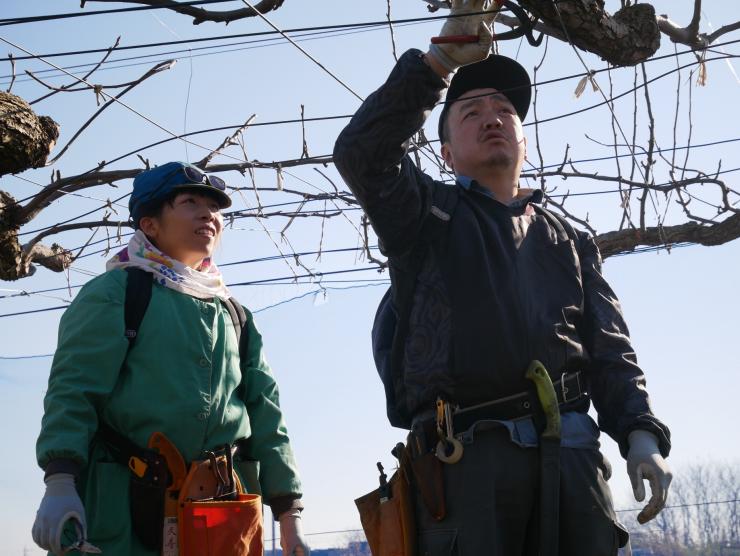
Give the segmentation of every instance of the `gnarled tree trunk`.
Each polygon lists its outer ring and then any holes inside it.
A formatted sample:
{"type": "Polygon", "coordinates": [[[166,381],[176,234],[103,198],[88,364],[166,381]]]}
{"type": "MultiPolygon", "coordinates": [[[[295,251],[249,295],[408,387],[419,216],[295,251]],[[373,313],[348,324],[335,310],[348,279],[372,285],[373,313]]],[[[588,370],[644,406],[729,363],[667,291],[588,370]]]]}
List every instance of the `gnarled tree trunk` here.
{"type": "Polygon", "coordinates": [[[31,168],[37,168],[43,166],[59,135],[59,126],[54,120],[46,116],[37,116],[28,103],[21,98],[10,93],[0,91],[0,175],[11,173],[18,173],[31,168]]]}
{"type": "Polygon", "coordinates": [[[577,46],[585,50],[596,54],[613,65],[622,66],[634,65],[652,56],[660,47],[660,35],[654,7],[649,4],[639,4],[627,6],[611,16],[605,9],[603,0],[571,0],[554,2],[550,0],[517,0],[520,5],[538,17],[547,25],[564,35],[563,26],[567,31],[567,37],[577,46]]]}

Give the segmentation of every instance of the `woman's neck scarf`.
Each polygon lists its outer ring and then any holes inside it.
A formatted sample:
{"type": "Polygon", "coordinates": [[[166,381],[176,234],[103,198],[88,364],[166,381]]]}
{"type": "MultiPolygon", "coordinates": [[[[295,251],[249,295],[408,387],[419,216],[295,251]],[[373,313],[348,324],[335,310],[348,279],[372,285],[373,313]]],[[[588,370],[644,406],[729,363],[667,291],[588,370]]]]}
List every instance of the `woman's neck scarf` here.
{"type": "Polygon", "coordinates": [[[200,299],[210,299],[216,297],[225,301],[231,297],[218,268],[209,258],[204,259],[198,269],[193,269],[161,252],[146,236],[141,230],[137,230],[130,240],[127,246],[110,259],[106,265],[106,270],[131,267],[138,268],[153,274],[155,281],[163,286],[200,299]]]}

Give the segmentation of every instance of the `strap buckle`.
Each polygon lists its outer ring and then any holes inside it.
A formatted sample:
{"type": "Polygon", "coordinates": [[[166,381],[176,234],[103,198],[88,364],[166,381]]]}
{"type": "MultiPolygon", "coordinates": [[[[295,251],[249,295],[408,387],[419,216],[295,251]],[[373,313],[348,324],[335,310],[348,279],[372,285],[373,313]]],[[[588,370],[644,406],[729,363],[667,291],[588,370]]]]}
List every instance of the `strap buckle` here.
{"type": "Polygon", "coordinates": [[[580,378],[580,372],[575,372],[574,374],[577,384],[577,391],[575,396],[568,398],[568,393],[570,392],[570,388],[566,384],[567,372],[562,372],[560,379],[560,386],[562,397],[562,405],[575,400],[581,395],[580,378]]]}

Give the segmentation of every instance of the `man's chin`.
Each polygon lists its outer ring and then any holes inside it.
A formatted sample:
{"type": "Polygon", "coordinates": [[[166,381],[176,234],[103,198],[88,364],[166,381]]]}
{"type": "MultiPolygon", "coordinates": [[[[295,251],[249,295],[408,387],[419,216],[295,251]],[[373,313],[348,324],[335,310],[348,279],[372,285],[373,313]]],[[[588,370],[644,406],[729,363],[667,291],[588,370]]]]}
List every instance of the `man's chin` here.
{"type": "Polygon", "coordinates": [[[501,169],[506,168],[513,167],[515,162],[511,156],[501,153],[496,153],[487,158],[487,165],[492,168],[501,169]]]}

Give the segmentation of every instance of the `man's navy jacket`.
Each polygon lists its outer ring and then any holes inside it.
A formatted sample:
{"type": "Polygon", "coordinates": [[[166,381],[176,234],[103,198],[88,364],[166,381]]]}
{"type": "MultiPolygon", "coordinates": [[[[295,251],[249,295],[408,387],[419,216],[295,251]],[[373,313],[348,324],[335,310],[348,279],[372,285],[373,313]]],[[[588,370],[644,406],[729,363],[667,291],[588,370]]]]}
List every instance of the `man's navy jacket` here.
{"type": "MultiPolygon", "coordinates": [[[[507,206],[472,188],[458,186],[459,199],[443,239],[429,242],[415,290],[404,354],[404,377],[406,399],[396,401],[412,415],[431,408],[439,395],[464,407],[525,391],[528,385],[523,373],[534,358],[542,362],[556,381],[564,371],[584,371],[601,429],[618,441],[623,457],[628,451],[627,436],[634,429],[644,429],[656,435],[663,457],[670,451],[670,430],[651,413],[643,372],[638,366],[618,300],[602,275],[600,254],[590,235],[573,229],[567,222],[526,202],[507,206]]],[[[432,213],[433,188],[450,187],[421,172],[408,156],[409,139],[421,128],[428,114],[439,101],[447,84],[423,62],[420,51],[406,51],[385,83],[366,100],[337,139],[333,161],[369,217],[391,266],[391,277],[407,265],[409,255],[420,242],[424,243],[423,223],[432,213]]],[[[575,409],[586,412],[588,402],[575,409]]]]}

